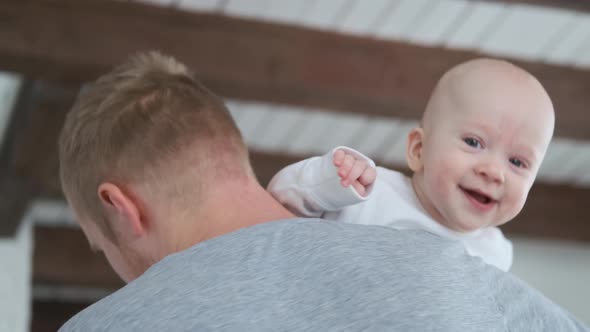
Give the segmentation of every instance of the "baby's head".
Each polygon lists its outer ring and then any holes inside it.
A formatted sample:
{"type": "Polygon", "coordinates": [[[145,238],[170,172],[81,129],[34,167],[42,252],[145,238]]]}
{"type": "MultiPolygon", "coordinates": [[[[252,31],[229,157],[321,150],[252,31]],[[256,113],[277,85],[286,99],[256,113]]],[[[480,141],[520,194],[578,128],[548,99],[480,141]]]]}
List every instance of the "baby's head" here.
{"type": "Polygon", "coordinates": [[[412,181],[419,200],[428,213],[441,224],[456,231],[466,232],[485,227],[501,225],[513,219],[522,209],[551,139],[554,126],[554,112],[550,98],[540,83],[529,73],[507,62],[488,59],[476,59],[456,66],[443,75],[435,88],[424,113],[420,127],[413,129],[409,135],[407,153],[408,165],[414,173],[412,181]]]}

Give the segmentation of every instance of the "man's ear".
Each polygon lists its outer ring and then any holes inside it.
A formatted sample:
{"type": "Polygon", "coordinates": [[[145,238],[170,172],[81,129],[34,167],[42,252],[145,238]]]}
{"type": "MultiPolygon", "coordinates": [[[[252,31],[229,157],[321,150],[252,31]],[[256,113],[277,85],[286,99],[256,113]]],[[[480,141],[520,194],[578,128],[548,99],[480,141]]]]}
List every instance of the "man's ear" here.
{"type": "Polygon", "coordinates": [[[419,171],[423,168],[422,152],[424,136],[424,132],[421,127],[417,127],[412,129],[408,135],[406,154],[406,159],[409,167],[414,173],[419,171]]]}
{"type": "Polygon", "coordinates": [[[121,231],[125,232],[124,235],[132,234],[135,237],[144,235],[146,231],[146,226],[143,222],[142,217],[143,212],[140,205],[133,198],[133,197],[126,193],[117,185],[110,183],[101,183],[98,188],[98,196],[103,206],[113,223],[118,223],[118,225],[113,225],[113,227],[121,231]]]}

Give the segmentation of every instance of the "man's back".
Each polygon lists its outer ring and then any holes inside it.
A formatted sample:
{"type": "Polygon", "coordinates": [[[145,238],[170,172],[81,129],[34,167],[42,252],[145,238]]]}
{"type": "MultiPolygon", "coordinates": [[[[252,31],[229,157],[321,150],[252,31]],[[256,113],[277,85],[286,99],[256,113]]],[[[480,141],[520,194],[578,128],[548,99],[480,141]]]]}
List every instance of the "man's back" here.
{"type": "Polygon", "coordinates": [[[180,253],[170,256],[153,266],[134,282],[82,312],[64,326],[63,331],[311,331],[358,331],[363,330],[436,331],[566,331],[586,330],[565,312],[511,276],[466,255],[462,246],[421,231],[401,231],[375,226],[364,226],[316,220],[293,219],[258,225],[206,241],[180,253]]]}

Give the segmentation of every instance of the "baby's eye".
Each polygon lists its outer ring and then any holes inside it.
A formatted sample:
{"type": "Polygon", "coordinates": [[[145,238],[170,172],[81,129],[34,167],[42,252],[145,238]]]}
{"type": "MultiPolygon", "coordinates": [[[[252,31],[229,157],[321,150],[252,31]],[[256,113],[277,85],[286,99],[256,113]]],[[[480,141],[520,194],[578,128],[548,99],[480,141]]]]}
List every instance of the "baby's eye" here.
{"type": "Polygon", "coordinates": [[[525,166],[524,162],[517,158],[510,158],[509,161],[515,166],[519,168],[524,168],[525,166]]]}
{"type": "Polygon", "coordinates": [[[480,148],[482,147],[481,143],[478,139],[470,137],[466,137],[468,138],[464,138],[463,141],[468,145],[475,148],[480,148]]]}

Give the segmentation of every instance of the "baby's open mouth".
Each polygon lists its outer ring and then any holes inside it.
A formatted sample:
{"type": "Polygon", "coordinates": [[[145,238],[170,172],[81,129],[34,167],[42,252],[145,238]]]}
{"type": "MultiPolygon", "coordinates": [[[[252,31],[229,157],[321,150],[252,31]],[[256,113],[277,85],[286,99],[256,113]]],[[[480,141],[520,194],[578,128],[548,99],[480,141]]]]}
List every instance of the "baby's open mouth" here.
{"type": "Polygon", "coordinates": [[[460,186],[460,189],[464,191],[465,193],[473,198],[477,201],[483,204],[489,204],[493,202],[495,200],[488,196],[487,195],[475,190],[465,188],[460,186]]]}

